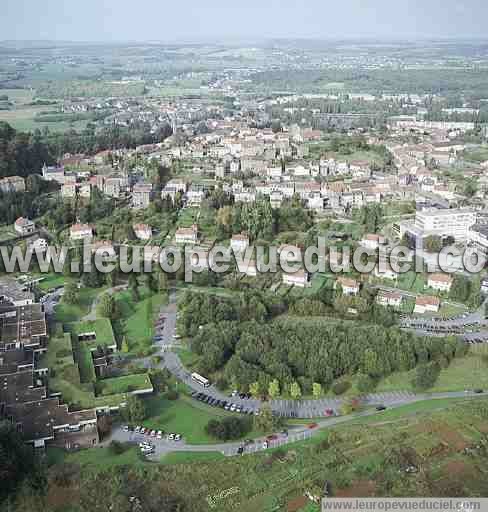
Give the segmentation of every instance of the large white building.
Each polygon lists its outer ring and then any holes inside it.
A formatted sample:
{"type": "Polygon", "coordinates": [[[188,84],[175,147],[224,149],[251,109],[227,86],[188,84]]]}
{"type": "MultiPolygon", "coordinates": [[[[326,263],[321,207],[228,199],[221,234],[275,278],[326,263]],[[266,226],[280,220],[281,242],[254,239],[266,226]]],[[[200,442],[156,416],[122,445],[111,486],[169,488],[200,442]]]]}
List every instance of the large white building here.
{"type": "Polygon", "coordinates": [[[417,213],[414,222],[404,222],[400,223],[400,237],[406,235],[415,240],[415,244],[418,249],[423,249],[423,240],[429,236],[438,236],[444,239],[451,236],[457,242],[465,242],[468,238],[468,233],[471,227],[475,225],[477,221],[477,215],[476,211],[467,209],[429,209],[417,213]]]}

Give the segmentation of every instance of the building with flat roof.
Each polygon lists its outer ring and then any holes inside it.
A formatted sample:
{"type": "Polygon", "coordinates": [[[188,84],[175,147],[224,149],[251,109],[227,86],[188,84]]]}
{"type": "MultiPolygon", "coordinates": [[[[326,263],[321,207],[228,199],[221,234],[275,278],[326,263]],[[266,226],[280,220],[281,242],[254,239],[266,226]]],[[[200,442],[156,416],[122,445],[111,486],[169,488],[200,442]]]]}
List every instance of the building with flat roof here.
{"type": "Polygon", "coordinates": [[[430,209],[417,212],[414,222],[410,221],[401,222],[399,225],[400,229],[400,237],[406,236],[411,239],[417,249],[423,249],[423,243],[424,239],[430,236],[437,236],[443,239],[451,237],[457,242],[463,242],[467,240],[470,228],[477,223],[478,214],[475,210],[463,209],[430,209]]]}
{"type": "Polygon", "coordinates": [[[42,305],[38,304],[32,304],[23,306],[0,306],[0,351],[15,350],[25,348],[30,348],[34,350],[39,350],[44,347],[47,337],[47,330],[46,317],[42,305]]]}

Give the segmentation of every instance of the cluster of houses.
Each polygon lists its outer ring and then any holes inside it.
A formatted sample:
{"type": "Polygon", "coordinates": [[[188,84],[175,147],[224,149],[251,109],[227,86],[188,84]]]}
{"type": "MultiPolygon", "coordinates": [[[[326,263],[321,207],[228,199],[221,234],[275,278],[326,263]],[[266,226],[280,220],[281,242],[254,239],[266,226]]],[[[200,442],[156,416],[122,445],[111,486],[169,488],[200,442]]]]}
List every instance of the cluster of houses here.
{"type": "Polygon", "coordinates": [[[48,369],[45,365],[43,356],[47,351],[48,334],[45,314],[42,305],[35,302],[32,292],[15,279],[6,277],[0,280],[0,419],[10,421],[27,442],[37,448],[44,448],[47,444],[67,449],[93,446],[99,442],[96,410],[86,410],[70,411],[67,405],[63,403],[59,393],[50,393],[48,382],[48,369]]]}

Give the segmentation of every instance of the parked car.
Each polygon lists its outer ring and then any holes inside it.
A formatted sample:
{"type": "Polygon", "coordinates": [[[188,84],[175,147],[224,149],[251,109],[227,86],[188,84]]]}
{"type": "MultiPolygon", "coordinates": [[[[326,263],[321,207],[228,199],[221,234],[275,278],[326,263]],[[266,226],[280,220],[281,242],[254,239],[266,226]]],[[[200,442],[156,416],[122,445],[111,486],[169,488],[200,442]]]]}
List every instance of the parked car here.
{"type": "Polygon", "coordinates": [[[386,410],[387,408],[387,407],[383,405],[380,405],[376,407],[376,410],[380,412],[386,410]]]}

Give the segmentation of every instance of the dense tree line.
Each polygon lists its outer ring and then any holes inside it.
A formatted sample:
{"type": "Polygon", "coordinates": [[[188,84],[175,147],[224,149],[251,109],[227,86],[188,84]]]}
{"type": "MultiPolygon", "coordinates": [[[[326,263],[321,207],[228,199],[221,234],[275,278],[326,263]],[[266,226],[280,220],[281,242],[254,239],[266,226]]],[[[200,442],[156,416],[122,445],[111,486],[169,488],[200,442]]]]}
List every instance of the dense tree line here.
{"type": "Polygon", "coordinates": [[[361,374],[377,380],[394,372],[411,370],[421,364],[442,360],[442,365],[448,364],[457,355],[463,354],[464,346],[455,339],[422,338],[397,329],[348,321],[335,321],[318,318],[314,320],[294,318],[272,320],[269,306],[256,297],[244,302],[242,310],[235,301],[212,297],[203,297],[196,294],[183,300],[181,321],[185,334],[191,335],[191,349],[200,356],[199,368],[205,375],[220,374],[229,383],[247,391],[256,383],[262,391],[270,390],[270,382],[276,379],[281,389],[298,392],[312,392],[314,382],[320,384],[327,390],[335,379],[352,374],[361,374]]]}
{"type": "Polygon", "coordinates": [[[8,123],[0,122],[0,178],[15,175],[26,177],[32,174],[39,174],[44,164],[51,165],[55,163],[58,158],[67,153],[77,153],[94,154],[102,150],[124,148],[134,148],[139,145],[161,142],[171,135],[172,131],[170,125],[164,125],[153,134],[150,125],[143,124],[129,128],[109,125],[96,130],[94,125],[88,125],[82,132],[70,131],[62,133],[51,133],[48,129],[36,130],[32,133],[19,132],[12,128],[8,123]]]}

